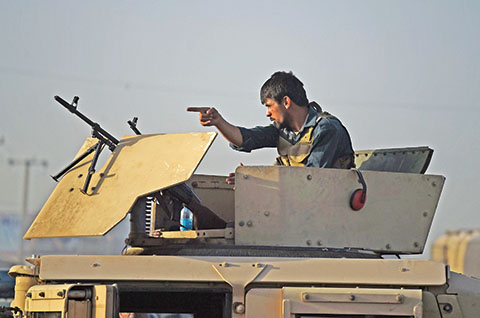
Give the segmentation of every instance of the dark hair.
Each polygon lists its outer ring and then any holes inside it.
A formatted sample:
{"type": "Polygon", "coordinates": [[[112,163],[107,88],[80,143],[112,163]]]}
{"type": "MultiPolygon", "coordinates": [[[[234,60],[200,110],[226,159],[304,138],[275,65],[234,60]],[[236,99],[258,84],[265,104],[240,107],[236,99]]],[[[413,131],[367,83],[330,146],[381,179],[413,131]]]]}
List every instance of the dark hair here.
{"type": "Polygon", "coordinates": [[[277,102],[277,103],[281,103],[284,96],[288,96],[294,103],[300,106],[308,107],[308,101],[305,90],[303,87],[303,83],[291,72],[278,71],[271,76],[262,86],[260,92],[260,96],[262,104],[265,104],[267,98],[271,98],[277,102]]]}

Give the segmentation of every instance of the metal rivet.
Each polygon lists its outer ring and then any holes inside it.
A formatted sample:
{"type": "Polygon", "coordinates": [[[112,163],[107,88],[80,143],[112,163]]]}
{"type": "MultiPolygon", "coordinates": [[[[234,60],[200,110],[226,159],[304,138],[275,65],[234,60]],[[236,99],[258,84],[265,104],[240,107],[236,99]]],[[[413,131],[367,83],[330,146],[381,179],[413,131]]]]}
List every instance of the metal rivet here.
{"type": "Polygon", "coordinates": [[[248,227],[252,227],[253,225],[253,223],[250,219],[248,222],[247,220],[247,225],[248,227]]]}
{"type": "Polygon", "coordinates": [[[244,180],[245,179],[248,179],[248,175],[243,175],[244,180]]]}
{"type": "Polygon", "coordinates": [[[73,192],[74,190],[74,188],[70,188],[69,191],[69,192],[73,192]]]}
{"type": "Polygon", "coordinates": [[[418,242],[414,242],[413,245],[415,248],[419,247],[419,243],[418,242]]]}
{"type": "Polygon", "coordinates": [[[80,174],[79,173],[78,178],[80,178],[84,175],[82,174],[80,174]]]}
{"type": "Polygon", "coordinates": [[[436,187],[437,183],[436,185],[436,182],[432,182],[432,186],[435,187],[436,187]]]}
{"type": "Polygon", "coordinates": [[[64,296],[64,292],[63,291],[59,291],[58,293],[57,291],[57,296],[62,297],[64,296]]]}
{"type": "Polygon", "coordinates": [[[428,216],[428,212],[424,211],[423,213],[423,217],[427,217],[428,216]]]}
{"type": "Polygon", "coordinates": [[[245,222],[243,221],[239,221],[239,226],[241,226],[241,227],[245,225],[245,222]]]}
{"type": "Polygon", "coordinates": [[[99,177],[100,175],[100,177],[104,177],[105,174],[104,173],[100,173],[99,177]]]}
{"type": "Polygon", "coordinates": [[[90,188],[92,189],[91,190],[93,191],[97,188],[94,186],[90,188]]]}
{"type": "Polygon", "coordinates": [[[310,299],[310,295],[307,293],[306,292],[303,296],[303,300],[309,300],[310,299]]]}
{"type": "Polygon", "coordinates": [[[399,303],[403,303],[404,297],[403,295],[398,295],[397,294],[396,299],[399,303]]]}
{"type": "Polygon", "coordinates": [[[322,244],[321,240],[318,240],[317,243],[318,246],[321,246],[322,244]]]}
{"type": "Polygon", "coordinates": [[[307,180],[310,180],[308,181],[312,180],[312,175],[308,174],[310,175],[307,175],[307,180]]]}
{"type": "Polygon", "coordinates": [[[311,245],[312,241],[311,243],[311,240],[307,240],[306,243],[307,245],[311,245]]]}
{"type": "Polygon", "coordinates": [[[265,216],[269,216],[270,214],[270,212],[269,211],[265,211],[264,214],[265,216]]]}
{"type": "Polygon", "coordinates": [[[39,297],[45,297],[45,292],[41,292],[37,295],[39,295],[39,297]]]}
{"type": "Polygon", "coordinates": [[[391,248],[390,244],[386,244],[385,248],[386,246],[386,249],[390,249],[391,248]]]}
{"type": "Polygon", "coordinates": [[[220,263],[219,266],[222,267],[227,267],[230,265],[226,262],[222,262],[224,263],[220,263]]]}
{"type": "Polygon", "coordinates": [[[197,182],[193,182],[192,181],[191,186],[195,188],[198,187],[198,183],[197,182]]]}
{"type": "Polygon", "coordinates": [[[243,314],[245,311],[245,305],[242,303],[237,302],[239,303],[234,303],[234,312],[237,314],[243,314]]]}
{"type": "Polygon", "coordinates": [[[443,307],[443,309],[444,311],[449,313],[452,312],[453,308],[450,304],[445,304],[443,307]]]}
{"type": "Polygon", "coordinates": [[[356,295],[351,294],[350,296],[349,294],[349,299],[352,301],[354,301],[356,297],[354,296],[356,295]]]}
{"type": "Polygon", "coordinates": [[[26,295],[26,297],[31,298],[32,297],[32,293],[30,292],[29,291],[26,295]]]}

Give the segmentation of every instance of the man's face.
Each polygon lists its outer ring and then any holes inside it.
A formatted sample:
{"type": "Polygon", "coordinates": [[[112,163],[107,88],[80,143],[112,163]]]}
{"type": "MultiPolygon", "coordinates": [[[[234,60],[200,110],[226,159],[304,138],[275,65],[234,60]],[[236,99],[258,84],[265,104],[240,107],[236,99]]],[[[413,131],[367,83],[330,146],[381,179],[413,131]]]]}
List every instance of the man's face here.
{"type": "Polygon", "coordinates": [[[266,98],[265,102],[266,112],[266,116],[272,121],[280,128],[283,128],[288,127],[288,121],[289,123],[287,111],[284,105],[277,103],[274,99],[270,98],[266,98]]]}

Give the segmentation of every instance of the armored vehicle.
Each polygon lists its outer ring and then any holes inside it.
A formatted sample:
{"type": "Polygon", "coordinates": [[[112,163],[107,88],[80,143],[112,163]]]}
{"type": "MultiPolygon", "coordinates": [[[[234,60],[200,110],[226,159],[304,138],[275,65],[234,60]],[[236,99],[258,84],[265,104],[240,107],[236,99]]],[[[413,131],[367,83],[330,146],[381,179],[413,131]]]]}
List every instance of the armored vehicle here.
{"type": "Polygon", "coordinates": [[[431,258],[435,261],[441,262],[449,265],[451,270],[457,272],[476,277],[480,277],[480,230],[476,229],[461,229],[463,230],[452,231],[448,231],[437,239],[435,241],[432,245],[431,254],[431,258]]]}
{"type": "Polygon", "coordinates": [[[28,259],[32,266],[13,266],[9,274],[16,278],[15,297],[11,307],[16,317],[43,318],[62,318],[163,317],[167,314],[184,314],[190,317],[336,317],[430,317],[480,317],[480,281],[451,271],[445,265],[432,261],[400,258],[400,254],[422,254],[445,180],[444,176],[424,174],[433,152],[427,147],[360,151],[356,153],[357,169],[348,170],[274,166],[242,166],[237,168],[235,189],[221,176],[193,174],[215,137],[215,133],[164,134],[125,136],[111,147],[113,152],[101,170],[92,168],[98,157],[96,150],[108,145],[97,124],[97,134],[86,140],[73,163],[55,178],[59,183],[25,235],[25,239],[53,237],[103,236],[128,215],[130,219],[130,231],[123,255],[47,255],[28,259]],[[180,224],[181,211],[186,207],[194,213],[194,229],[184,230],[180,224]]]}

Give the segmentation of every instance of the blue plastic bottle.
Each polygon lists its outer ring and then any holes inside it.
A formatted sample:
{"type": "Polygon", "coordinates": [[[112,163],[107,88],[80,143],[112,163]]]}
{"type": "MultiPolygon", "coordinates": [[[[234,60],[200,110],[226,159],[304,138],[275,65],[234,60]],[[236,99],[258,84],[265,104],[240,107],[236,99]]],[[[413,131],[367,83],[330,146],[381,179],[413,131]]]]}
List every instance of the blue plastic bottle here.
{"type": "Polygon", "coordinates": [[[184,206],[181,211],[180,216],[180,224],[184,226],[179,227],[181,228],[179,229],[182,231],[192,230],[193,228],[193,215],[192,211],[185,206],[184,206]]]}

